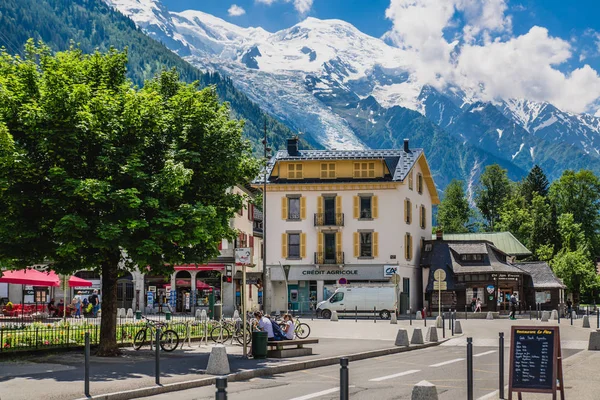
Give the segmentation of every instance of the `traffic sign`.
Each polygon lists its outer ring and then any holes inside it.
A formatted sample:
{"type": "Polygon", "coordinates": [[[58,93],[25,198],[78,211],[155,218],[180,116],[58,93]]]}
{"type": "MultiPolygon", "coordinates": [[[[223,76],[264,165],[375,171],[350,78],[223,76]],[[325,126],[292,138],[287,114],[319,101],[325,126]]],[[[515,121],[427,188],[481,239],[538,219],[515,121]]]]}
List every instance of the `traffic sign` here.
{"type": "Polygon", "coordinates": [[[447,290],[447,282],[443,282],[435,281],[433,284],[433,289],[436,290],[447,290]]]}
{"type": "Polygon", "coordinates": [[[444,281],[446,278],[446,274],[444,270],[442,269],[436,269],[434,273],[434,277],[436,281],[444,281]]]}
{"type": "Polygon", "coordinates": [[[390,280],[391,282],[392,283],[396,285],[400,283],[400,276],[398,274],[394,274],[391,278],[390,280]]]}

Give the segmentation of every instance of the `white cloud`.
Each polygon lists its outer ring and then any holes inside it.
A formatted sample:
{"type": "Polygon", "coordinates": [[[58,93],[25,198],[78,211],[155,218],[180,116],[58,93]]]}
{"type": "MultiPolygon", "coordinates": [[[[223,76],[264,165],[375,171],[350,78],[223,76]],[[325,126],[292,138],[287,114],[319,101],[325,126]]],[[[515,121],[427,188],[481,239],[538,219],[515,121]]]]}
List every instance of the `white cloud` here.
{"type": "Polygon", "coordinates": [[[255,0],[256,3],[264,4],[269,6],[273,4],[278,1],[282,1],[288,3],[293,2],[294,7],[298,13],[302,15],[306,14],[311,10],[314,0],[255,0]]]}
{"type": "Polygon", "coordinates": [[[548,101],[563,109],[575,112],[588,111],[599,98],[600,88],[600,78],[597,72],[587,65],[566,73],[557,68],[572,57],[572,46],[568,41],[550,36],[546,28],[535,26],[528,32],[519,36],[512,35],[512,18],[506,14],[508,3],[504,0],[391,0],[385,16],[392,21],[394,27],[384,36],[405,51],[418,81],[440,87],[450,84],[459,86],[475,97],[484,100],[523,98],[540,101],[548,101]],[[444,33],[461,25],[463,30],[451,41],[445,38],[444,33]]]}
{"type": "Polygon", "coordinates": [[[247,12],[243,8],[235,4],[233,4],[228,10],[229,17],[230,16],[236,17],[239,16],[243,15],[247,12]]]}

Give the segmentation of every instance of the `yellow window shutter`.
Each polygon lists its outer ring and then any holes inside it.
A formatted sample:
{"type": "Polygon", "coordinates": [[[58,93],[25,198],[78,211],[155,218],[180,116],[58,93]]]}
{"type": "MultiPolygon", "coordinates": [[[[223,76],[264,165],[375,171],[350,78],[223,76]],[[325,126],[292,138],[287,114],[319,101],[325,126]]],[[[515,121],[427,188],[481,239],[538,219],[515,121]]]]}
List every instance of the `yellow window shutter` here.
{"type": "Polygon", "coordinates": [[[306,219],[306,197],[302,196],[304,197],[300,197],[300,219],[302,220],[306,219]]]}
{"type": "Polygon", "coordinates": [[[372,218],[378,218],[378,196],[373,196],[372,199],[372,218]]]}
{"type": "Polygon", "coordinates": [[[342,250],[342,232],[340,231],[336,233],[336,261],[337,263],[341,263],[342,255],[341,256],[342,250]]]}
{"type": "Polygon", "coordinates": [[[360,244],[359,241],[359,232],[355,232],[353,233],[354,257],[359,257],[360,254],[359,249],[360,244]]]}
{"type": "Polygon", "coordinates": [[[405,200],[404,203],[404,222],[407,223],[408,223],[408,200],[405,200]]]}
{"type": "Polygon", "coordinates": [[[378,257],[378,232],[373,232],[373,257],[376,258],[378,257]]]}
{"type": "Polygon", "coordinates": [[[323,253],[323,234],[321,233],[317,233],[318,242],[317,245],[317,263],[321,264],[323,261],[324,254],[323,253]]]}
{"type": "Polygon", "coordinates": [[[335,199],[336,205],[336,225],[342,225],[342,200],[341,196],[336,196],[336,201],[335,199]]]}
{"type": "Polygon", "coordinates": [[[282,197],[281,206],[281,217],[283,220],[287,220],[288,216],[288,212],[287,208],[288,204],[288,200],[286,196],[282,197]]]}
{"type": "Polygon", "coordinates": [[[300,240],[301,238],[300,247],[300,254],[301,258],[306,258],[306,233],[301,233],[300,240]]]}
{"type": "Polygon", "coordinates": [[[408,239],[409,243],[409,260],[412,260],[413,252],[412,235],[409,235],[408,239]]]}
{"type": "Polygon", "coordinates": [[[408,259],[408,238],[407,234],[405,234],[404,239],[404,247],[405,259],[408,259]]]}
{"type": "Polygon", "coordinates": [[[281,250],[282,258],[286,259],[288,254],[287,252],[288,248],[287,243],[287,238],[288,238],[286,233],[282,233],[282,241],[281,250]]]}
{"type": "Polygon", "coordinates": [[[410,200],[409,200],[407,205],[408,217],[408,224],[411,224],[412,222],[412,204],[410,200]]]}
{"type": "Polygon", "coordinates": [[[324,201],[323,196],[320,196],[316,199],[318,200],[317,209],[317,213],[319,214],[323,214],[324,201]]]}
{"type": "Polygon", "coordinates": [[[354,196],[353,200],[354,216],[355,219],[358,219],[360,214],[359,213],[360,201],[359,196],[354,196]]]}

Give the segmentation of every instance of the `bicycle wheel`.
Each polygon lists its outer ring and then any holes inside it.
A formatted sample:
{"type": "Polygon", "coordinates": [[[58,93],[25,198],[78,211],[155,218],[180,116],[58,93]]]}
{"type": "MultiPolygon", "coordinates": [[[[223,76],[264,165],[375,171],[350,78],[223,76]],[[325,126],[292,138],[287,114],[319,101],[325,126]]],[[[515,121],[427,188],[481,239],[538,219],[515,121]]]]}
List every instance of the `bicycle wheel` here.
{"type": "Polygon", "coordinates": [[[225,327],[221,327],[217,326],[218,327],[213,328],[210,333],[210,337],[214,342],[219,343],[224,343],[230,338],[230,334],[229,330],[225,327]]]}
{"type": "Polygon", "coordinates": [[[147,330],[145,329],[141,329],[143,330],[138,331],[134,338],[133,342],[133,346],[135,350],[139,350],[145,343],[146,339],[146,334],[147,330]]]}
{"type": "Polygon", "coordinates": [[[296,327],[295,332],[296,336],[300,339],[305,339],[309,336],[311,331],[310,326],[305,323],[301,323],[296,327]]]}
{"type": "MultiPolygon", "coordinates": [[[[243,346],[243,334],[241,329],[240,329],[236,331],[235,338],[239,344],[243,346]]],[[[252,335],[251,331],[248,328],[244,330],[244,331],[246,335],[246,343],[247,345],[251,343],[252,335]]]]}
{"type": "Polygon", "coordinates": [[[165,352],[169,352],[173,351],[178,347],[179,341],[179,336],[174,330],[168,329],[161,334],[160,341],[160,346],[165,352]]]}

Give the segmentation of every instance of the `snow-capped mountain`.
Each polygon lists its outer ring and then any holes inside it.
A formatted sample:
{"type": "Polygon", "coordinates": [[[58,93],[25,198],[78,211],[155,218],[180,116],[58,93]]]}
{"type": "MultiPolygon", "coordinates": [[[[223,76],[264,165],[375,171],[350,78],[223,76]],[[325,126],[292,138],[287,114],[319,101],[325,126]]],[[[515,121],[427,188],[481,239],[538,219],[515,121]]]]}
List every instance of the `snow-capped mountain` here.
{"type": "MultiPolygon", "coordinates": [[[[515,174],[526,170],[538,162],[551,177],[556,177],[566,168],[588,167],[600,170],[600,118],[589,115],[578,115],[562,111],[548,103],[512,99],[485,103],[478,101],[476,92],[467,94],[459,87],[435,88],[418,82],[409,55],[402,50],[361,32],[349,23],[339,20],[323,20],[308,18],[290,28],[272,33],[260,28],[243,28],[200,11],[170,12],[157,0],[104,0],[128,16],[147,33],[193,64],[203,69],[217,70],[230,76],[236,86],[267,111],[274,114],[294,129],[305,132],[323,145],[330,148],[359,148],[394,143],[396,133],[380,126],[396,126],[390,118],[398,118],[398,107],[416,111],[460,142],[517,167],[515,174]],[[368,112],[379,112],[379,119],[358,109],[364,101],[378,106],[368,112]],[[385,140],[376,137],[376,133],[388,136],[385,140]]],[[[476,173],[467,169],[482,168],[483,158],[478,152],[471,165],[463,166],[465,175],[476,173]]],[[[403,121],[409,124],[418,120],[418,113],[402,113],[403,121]]],[[[420,129],[432,129],[419,122],[420,129]]]]}

